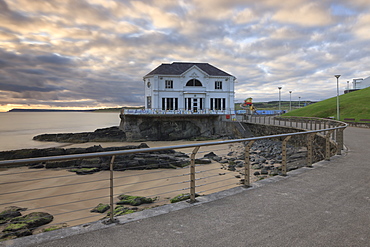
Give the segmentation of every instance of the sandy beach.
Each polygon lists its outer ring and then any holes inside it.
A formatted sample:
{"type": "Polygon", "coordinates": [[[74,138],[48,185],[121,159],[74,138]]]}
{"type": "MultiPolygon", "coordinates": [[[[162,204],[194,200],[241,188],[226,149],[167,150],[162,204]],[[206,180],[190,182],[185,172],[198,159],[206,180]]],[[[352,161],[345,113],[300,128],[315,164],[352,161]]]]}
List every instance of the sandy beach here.
{"type": "MultiPolygon", "coordinates": [[[[1,180],[0,189],[1,193],[0,198],[0,204],[11,202],[12,203],[0,206],[0,210],[7,206],[16,206],[29,208],[22,214],[24,215],[34,211],[50,213],[55,217],[51,225],[64,222],[71,226],[99,220],[106,214],[90,213],[91,209],[100,203],[109,203],[109,171],[102,171],[89,175],[77,175],[64,169],[47,169],[33,170],[26,167],[18,168],[4,169],[0,171],[1,180]]],[[[138,208],[152,207],[169,203],[169,199],[179,194],[189,193],[189,167],[175,169],[131,170],[114,172],[114,200],[118,202],[117,195],[124,194],[157,198],[154,204],[144,204],[138,208]]],[[[235,178],[240,172],[233,172],[223,169],[221,164],[217,162],[205,165],[197,165],[196,169],[197,173],[197,194],[208,194],[240,185],[240,178],[235,178]]],[[[220,156],[225,156],[231,151],[241,148],[241,144],[225,144],[218,146],[202,147],[197,155],[198,159],[211,151],[220,156]]],[[[126,143],[98,143],[66,144],[64,148],[77,147],[87,147],[95,145],[100,145],[104,147],[115,146],[136,145],[140,143],[126,143]]],[[[183,144],[200,143],[193,141],[174,141],[172,142],[145,142],[151,147],[179,145],[183,144]]],[[[193,148],[178,150],[190,154],[193,148]]]]}

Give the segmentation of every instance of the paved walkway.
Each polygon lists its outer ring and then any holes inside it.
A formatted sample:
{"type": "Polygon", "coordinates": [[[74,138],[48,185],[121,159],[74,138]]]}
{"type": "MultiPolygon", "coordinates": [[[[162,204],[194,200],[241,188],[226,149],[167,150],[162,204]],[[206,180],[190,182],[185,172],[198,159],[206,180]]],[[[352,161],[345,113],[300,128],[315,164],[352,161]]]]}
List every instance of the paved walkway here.
{"type": "Polygon", "coordinates": [[[280,246],[370,246],[370,129],[348,128],[345,132],[345,142],[349,152],[344,155],[335,157],[330,161],[324,161],[317,164],[312,169],[304,168],[290,172],[288,177],[260,184],[251,189],[240,189],[241,192],[213,201],[196,205],[161,215],[110,227],[39,244],[33,244],[29,246],[51,246],[55,247],[76,246],[84,247],[99,246],[280,246]]]}

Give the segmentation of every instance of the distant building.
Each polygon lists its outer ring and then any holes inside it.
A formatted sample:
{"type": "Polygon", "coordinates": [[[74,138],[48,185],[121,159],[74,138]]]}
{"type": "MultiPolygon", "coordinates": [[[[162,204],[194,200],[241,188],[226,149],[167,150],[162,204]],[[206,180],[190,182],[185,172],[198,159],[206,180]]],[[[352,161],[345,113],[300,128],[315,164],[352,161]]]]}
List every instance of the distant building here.
{"type": "Polygon", "coordinates": [[[143,77],[145,88],[145,113],[160,113],[167,112],[177,114],[234,114],[234,85],[236,78],[232,75],[225,72],[207,63],[196,63],[174,62],[170,64],[162,64],[143,77]]]}
{"type": "Polygon", "coordinates": [[[350,92],[355,91],[369,87],[370,87],[370,77],[368,77],[364,79],[363,78],[359,78],[353,79],[352,84],[352,88],[349,88],[349,83],[347,86],[348,87],[345,91],[345,93],[346,93],[350,92]]]}
{"type": "Polygon", "coordinates": [[[353,79],[353,89],[363,89],[367,87],[370,87],[370,77],[368,77],[364,79],[360,78],[361,79],[353,79]]]}

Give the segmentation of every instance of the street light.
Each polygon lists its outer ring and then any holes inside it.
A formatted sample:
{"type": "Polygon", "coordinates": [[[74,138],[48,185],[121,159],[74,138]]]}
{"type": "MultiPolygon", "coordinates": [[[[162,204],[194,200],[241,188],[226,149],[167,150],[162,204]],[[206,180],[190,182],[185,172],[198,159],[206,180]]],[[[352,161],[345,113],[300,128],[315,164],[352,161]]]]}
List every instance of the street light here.
{"type": "Polygon", "coordinates": [[[292,91],[289,91],[290,95],[290,112],[292,109],[292,102],[291,97],[292,91]]]}
{"type": "Polygon", "coordinates": [[[298,105],[300,109],[300,101],[301,97],[299,95],[299,104],[298,105]]]}
{"type": "Polygon", "coordinates": [[[335,76],[337,79],[337,118],[338,122],[340,120],[340,116],[339,103],[339,77],[342,75],[335,75],[335,76]]]}
{"type": "Polygon", "coordinates": [[[279,116],[281,113],[281,91],[282,87],[278,87],[279,91],[279,116]]]}

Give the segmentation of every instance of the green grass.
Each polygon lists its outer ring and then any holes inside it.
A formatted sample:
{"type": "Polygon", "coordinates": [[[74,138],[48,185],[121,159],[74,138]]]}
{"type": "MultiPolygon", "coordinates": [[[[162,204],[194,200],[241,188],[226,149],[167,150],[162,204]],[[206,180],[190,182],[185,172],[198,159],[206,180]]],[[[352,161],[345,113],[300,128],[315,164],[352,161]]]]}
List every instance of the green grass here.
{"type": "MultiPolygon", "coordinates": [[[[361,119],[370,119],[370,87],[368,88],[352,92],[345,94],[339,96],[340,106],[340,120],[344,120],[344,118],[354,118],[357,123],[361,119]]],[[[337,98],[333,97],[307,106],[299,109],[293,110],[290,112],[283,115],[284,116],[318,117],[323,118],[333,117],[337,120],[337,98]]]]}

